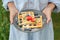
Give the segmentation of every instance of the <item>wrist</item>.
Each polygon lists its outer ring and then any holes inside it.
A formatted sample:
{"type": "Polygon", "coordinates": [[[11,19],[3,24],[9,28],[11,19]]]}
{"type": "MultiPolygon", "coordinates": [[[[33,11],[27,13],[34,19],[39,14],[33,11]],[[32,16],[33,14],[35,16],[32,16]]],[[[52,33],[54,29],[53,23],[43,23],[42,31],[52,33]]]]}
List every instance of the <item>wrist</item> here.
{"type": "Polygon", "coordinates": [[[13,2],[9,2],[8,5],[9,10],[16,9],[16,8],[13,2]]]}
{"type": "Polygon", "coordinates": [[[53,11],[54,7],[55,9],[55,4],[51,3],[49,3],[47,7],[50,11],[53,11]]]}
{"type": "Polygon", "coordinates": [[[8,2],[8,7],[13,7],[14,5],[14,3],[12,2],[8,2]]]}

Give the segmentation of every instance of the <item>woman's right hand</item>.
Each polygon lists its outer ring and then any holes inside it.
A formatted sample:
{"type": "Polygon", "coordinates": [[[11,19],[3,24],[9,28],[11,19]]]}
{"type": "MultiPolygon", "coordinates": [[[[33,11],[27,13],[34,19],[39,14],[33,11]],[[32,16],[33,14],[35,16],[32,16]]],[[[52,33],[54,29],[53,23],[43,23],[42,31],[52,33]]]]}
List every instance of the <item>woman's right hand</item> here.
{"type": "Polygon", "coordinates": [[[13,20],[16,15],[18,12],[18,11],[15,6],[14,3],[8,3],[8,7],[10,12],[10,23],[13,24],[13,20]]]}
{"type": "Polygon", "coordinates": [[[10,22],[12,25],[13,21],[14,17],[15,17],[18,12],[18,11],[16,8],[12,8],[10,11],[10,22]]]}

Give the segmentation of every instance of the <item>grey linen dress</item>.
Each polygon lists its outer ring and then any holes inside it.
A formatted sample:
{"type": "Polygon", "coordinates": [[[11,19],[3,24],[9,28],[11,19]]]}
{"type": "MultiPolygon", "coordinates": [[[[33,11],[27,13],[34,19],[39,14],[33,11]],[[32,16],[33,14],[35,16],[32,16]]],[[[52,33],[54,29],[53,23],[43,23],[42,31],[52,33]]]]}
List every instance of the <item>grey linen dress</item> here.
{"type": "MultiPolygon", "coordinates": [[[[20,31],[18,29],[17,30],[13,24],[10,24],[10,31],[9,40],[54,40],[54,34],[53,27],[52,20],[42,28],[41,27],[40,31],[36,32],[28,33],[20,31]]],[[[58,12],[60,11],[60,0],[2,0],[4,8],[7,10],[8,10],[7,7],[8,2],[14,2],[15,5],[18,10],[21,11],[22,9],[34,9],[42,11],[48,4],[48,2],[51,2],[55,4],[56,6],[55,11],[58,12]],[[29,4],[29,8],[28,7],[29,4]]]]}

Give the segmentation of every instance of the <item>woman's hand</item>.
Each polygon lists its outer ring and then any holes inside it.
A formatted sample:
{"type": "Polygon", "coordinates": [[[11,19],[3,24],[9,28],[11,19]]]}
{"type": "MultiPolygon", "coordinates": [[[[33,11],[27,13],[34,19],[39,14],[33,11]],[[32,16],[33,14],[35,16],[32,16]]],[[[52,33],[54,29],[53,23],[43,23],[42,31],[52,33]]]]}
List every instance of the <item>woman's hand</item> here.
{"type": "Polygon", "coordinates": [[[49,8],[45,8],[43,11],[43,12],[45,15],[47,19],[47,24],[51,19],[51,12],[52,12],[49,8]]]}
{"type": "Polygon", "coordinates": [[[14,17],[15,17],[18,12],[18,11],[16,8],[12,8],[10,11],[10,22],[12,25],[13,21],[14,17]]]}
{"type": "Polygon", "coordinates": [[[15,6],[14,3],[8,3],[8,5],[10,13],[10,22],[12,25],[13,21],[14,17],[15,17],[18,12],[18,11],[15,6]]]}
{"type": "Polygon", "coordinates": [[[49,3],[47,7],[43,10],[43,12],[46,16],[47,20],[47,23],[49,23],[51,19],[51,14],[53,10],[55,7],[56,6],[52,3],[49,3]]]}

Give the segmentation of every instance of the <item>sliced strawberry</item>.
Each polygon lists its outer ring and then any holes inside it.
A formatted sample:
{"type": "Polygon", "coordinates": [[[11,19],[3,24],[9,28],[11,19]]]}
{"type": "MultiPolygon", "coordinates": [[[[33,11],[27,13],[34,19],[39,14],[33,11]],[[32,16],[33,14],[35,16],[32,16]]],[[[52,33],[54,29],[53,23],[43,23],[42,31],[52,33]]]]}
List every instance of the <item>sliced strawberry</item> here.
{"type": "Polygon", "coordinates": [[[37,20],[34,18],[32,18],[31,22],[35,22],[37,20]]]}
{"type": "Polygon", "coordinates": [[[32,18],[31,16],[27,16],[26,18],[28,21],[33,19],[32,18]]]}

